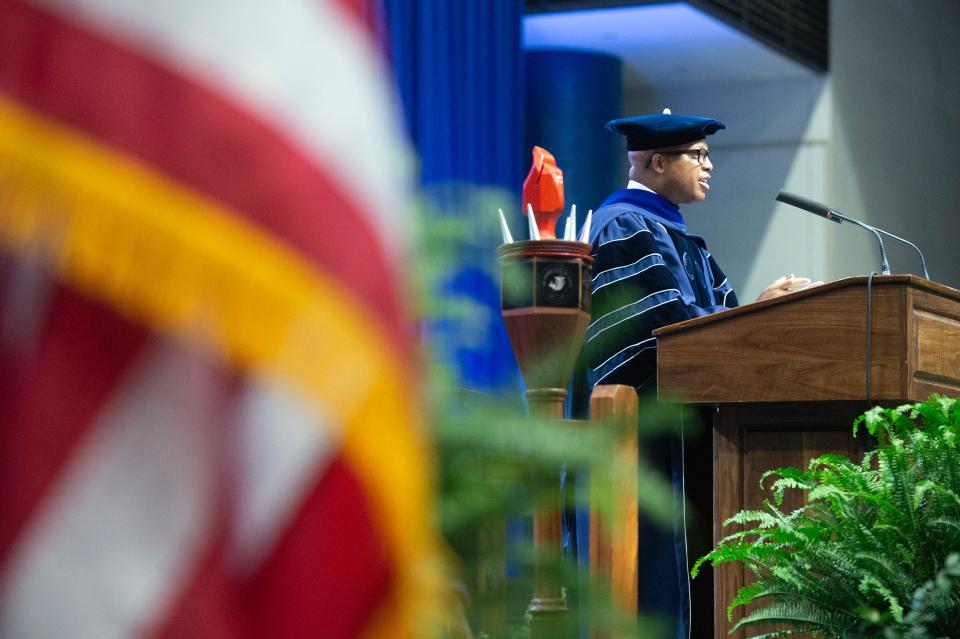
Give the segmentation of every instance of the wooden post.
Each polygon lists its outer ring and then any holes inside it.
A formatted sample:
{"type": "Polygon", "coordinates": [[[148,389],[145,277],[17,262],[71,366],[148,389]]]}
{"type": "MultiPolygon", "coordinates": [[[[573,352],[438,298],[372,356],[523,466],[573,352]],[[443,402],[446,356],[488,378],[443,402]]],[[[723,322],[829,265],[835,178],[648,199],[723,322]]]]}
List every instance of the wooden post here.
{"type": "MultiPolygon", "coordinates": [[[[590,518],[590,575],[608,582],[613,601],[625,611],[633,614],[637,613],[638,541],[637,429],[638,397],[634,388],[622,385],[602,385],[596,387],[591,396],[591,419],[595,422],[605,422],[606,426],[622,430],[623,436],[617,447],[615,466],[627,469],[626,473],[609,477],[604,481],[592,473],[590,479],[591,504],[597,503],[601,495],[612,497],[613,511],[608,519],[591,505],[590,518]]],[[[603,639],[613,636],[608,632],[596,631],[590,635],[595,639],[603,639]]]]}
{"type": "MultiPolygon", "coordinates": [[[[565,632],[567,607],[558,570],[561,557],[561,526],[560,489],[558,481],[550,490],[549,501],[554,505],[547,505],[534,514],[533,520],[534,568],[534,594],[528,609],[532,617],[531,631],[535,639],[545,639],[564,636],[565,632]]],[[[529,414],[540,418],[562,420],[566,390],[557,388],[541,388],[526,391],[529,414]]]]}

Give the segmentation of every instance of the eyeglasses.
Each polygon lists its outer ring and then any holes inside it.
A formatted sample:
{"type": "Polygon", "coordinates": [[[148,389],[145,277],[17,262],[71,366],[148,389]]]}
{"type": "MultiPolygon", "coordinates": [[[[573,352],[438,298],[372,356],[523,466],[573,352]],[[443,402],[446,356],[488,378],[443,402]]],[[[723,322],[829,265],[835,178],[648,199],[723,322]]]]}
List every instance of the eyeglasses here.
{"type": "Polygon", "coordinates": [[[709,156],[709,151],[706,149],[691,149],[689,150],[659,151],[655,152],[664,155],[683,155],[685,154],[694,156],[699,164],[703,165],[705,161],[709,156]]]}

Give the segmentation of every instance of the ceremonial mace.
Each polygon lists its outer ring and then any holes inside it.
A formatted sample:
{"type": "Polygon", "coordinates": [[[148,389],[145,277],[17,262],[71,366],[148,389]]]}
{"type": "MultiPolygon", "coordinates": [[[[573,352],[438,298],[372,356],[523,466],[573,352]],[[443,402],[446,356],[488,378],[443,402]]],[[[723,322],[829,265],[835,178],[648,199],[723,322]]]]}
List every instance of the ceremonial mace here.
{"type": "MultiPolygon", "coordinates": [[[[527,217],[530,240],[514,242],[501,209],[500,218],[504,243],[498,250],[501,267],[501,295],[502,317],[527,388],[528,414],[542,418],[563,420],[567,387],[590,320],[591,306],[590,288],[592,267],[591,246],[588,241],[592,216],[589,211],[578,240],[576,236],[576,205],[567,218],[562,240],[555,237],[555,225],[564,208],[562,173],[551,153],[540,147],[533,147],[533,164],[523,184],[524,213],[527,217]]],[[[534,594],[528,609],[533,618],[535,635],[549,636],[550,629],[563,625],[567,608],[559,578],[544,567],[543,557],[553,554],[559,559],[561,542],[559,475],[555,491],[551,497],[556,504],[534,514],[534,594]]]]}

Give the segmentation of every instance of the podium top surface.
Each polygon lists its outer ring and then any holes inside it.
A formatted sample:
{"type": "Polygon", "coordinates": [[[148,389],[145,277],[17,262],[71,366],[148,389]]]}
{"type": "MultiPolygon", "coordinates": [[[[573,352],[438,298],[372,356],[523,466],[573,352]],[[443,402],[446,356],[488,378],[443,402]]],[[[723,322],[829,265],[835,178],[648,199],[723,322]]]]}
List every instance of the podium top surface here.
{"type": "Polygon", "coordinates": [[[653,332],[657,339],[658,391],[679,396],[685,401],[710,403],[857,400],[907,401],[924,399],[933,392],[960,396],[960,291],[910,274],[846,278],[790,294],[667,326],[653,332]]]}
{"type": "MultiPolygon", "coordinates": [[[[659,328],[653,331],[653,335],[657,337],[669,335],[705,324],[727,321],[744,315],[761,311],[769,307],[793,303],[806,298],[821,296],[840,289],[857,288],[866,288],[869,277],[865,276],[856,276],[837,280],[814,287],[807,288],[778,297],[758,302],[751,302],[732,309],[680,322],[659,328]]],[[[874,275],[871,283],[873,287],[898,286],[908,286],[922,290],[960,302],[960,290],[918,276],[907,274],[899,275],[874,275]]]]}

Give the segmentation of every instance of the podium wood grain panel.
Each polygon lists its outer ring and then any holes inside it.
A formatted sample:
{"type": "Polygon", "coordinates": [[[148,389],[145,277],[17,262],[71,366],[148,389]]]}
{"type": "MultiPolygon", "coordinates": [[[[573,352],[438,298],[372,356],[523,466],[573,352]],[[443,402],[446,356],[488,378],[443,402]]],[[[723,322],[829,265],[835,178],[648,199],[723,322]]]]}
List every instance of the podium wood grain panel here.
{"type": "MultiPolygon", "coordinates": [[[[760,479],[767,470],[786,467],[806,468],[812,458],[828,453],[842,454],[856,459],[862,451],[850,433],[853,420],[867,408],[867,403],[860,401],[817,403],[806,402],[722,404],[714,423],[714,504],[713,535],[715,541],[742,528],[738,525],[722,526],[725,520],[744,509],[758,510],[770,494],[760,489],[760,479]]],[[[727,630],[745,614],[741,607],[736,610],[730,622],[726,615],[727,607],[740,588],[752,580],[741,564],[726,564],[715,571],[714,620],[714,637],[733,637],[741,639],[749,635],[742,631],[728,636],[727,630]]],[[[803,505],[801,495],[795,491],[787,491],[781,510],[789,512],[803,505]]],[[[776,630],[770,627],[751,629],[750,635],[776,630]]]]}
{"type": "MultiPolygon", "coordinates": [[[[782,401],[812,401],[858,399],[866,396],[866,288],[861,286],[825,287],[815,295],[801,292],[707,317],[712,321],[693,324],[696,320],[675,325],[691,324],[681,331],[658,333],[658,387],[661,392],[677,392],[687,402],[782,401]]],[[[904,288],[874,283],[871,303],[871,394],[875,397],[903,396],[907,378],[906,362],[905,295],[904,288]]]]}
{"type": "Polygon", "coordinates": [[[871,397],[875,399],[923,399],[932,391],[960,395],[960,359],[955,345],[960,334],[960,291],[911,276],[876,276],[868,290],[866,277],[849,278],[777,298],[668,326],[654,332],[658,339],[658,390],[663,397],[673,392],[686,402],[742,402],[851,400],[866,397],[867,296],[870,300],[871,397]]]}
{"type": "MultiPolygon", "coordinates": [[[[722,523],[739,509],[738,505],[744,503],[744,486],[742,456],[742,432],[737,423],[736,406],[726,411],[717,413],[714,418],[713,441],[713,538],[715,542],[726,535],[741,530],[740,526],[734,525],[724,528],[722,523]]],[[[740,632],[735,635],[727,635],[724,630],[743,617],[740,610],[735,611],[732,622],[727,619],[726,608],[730,598],[720,601],[717,594],[736,593],[744,584],[744,570],[741,564],[725,564],[714,569],[714,590],[713,625],[715,637],[727,636],[743,639],[744,633],[740,632]]]]}

